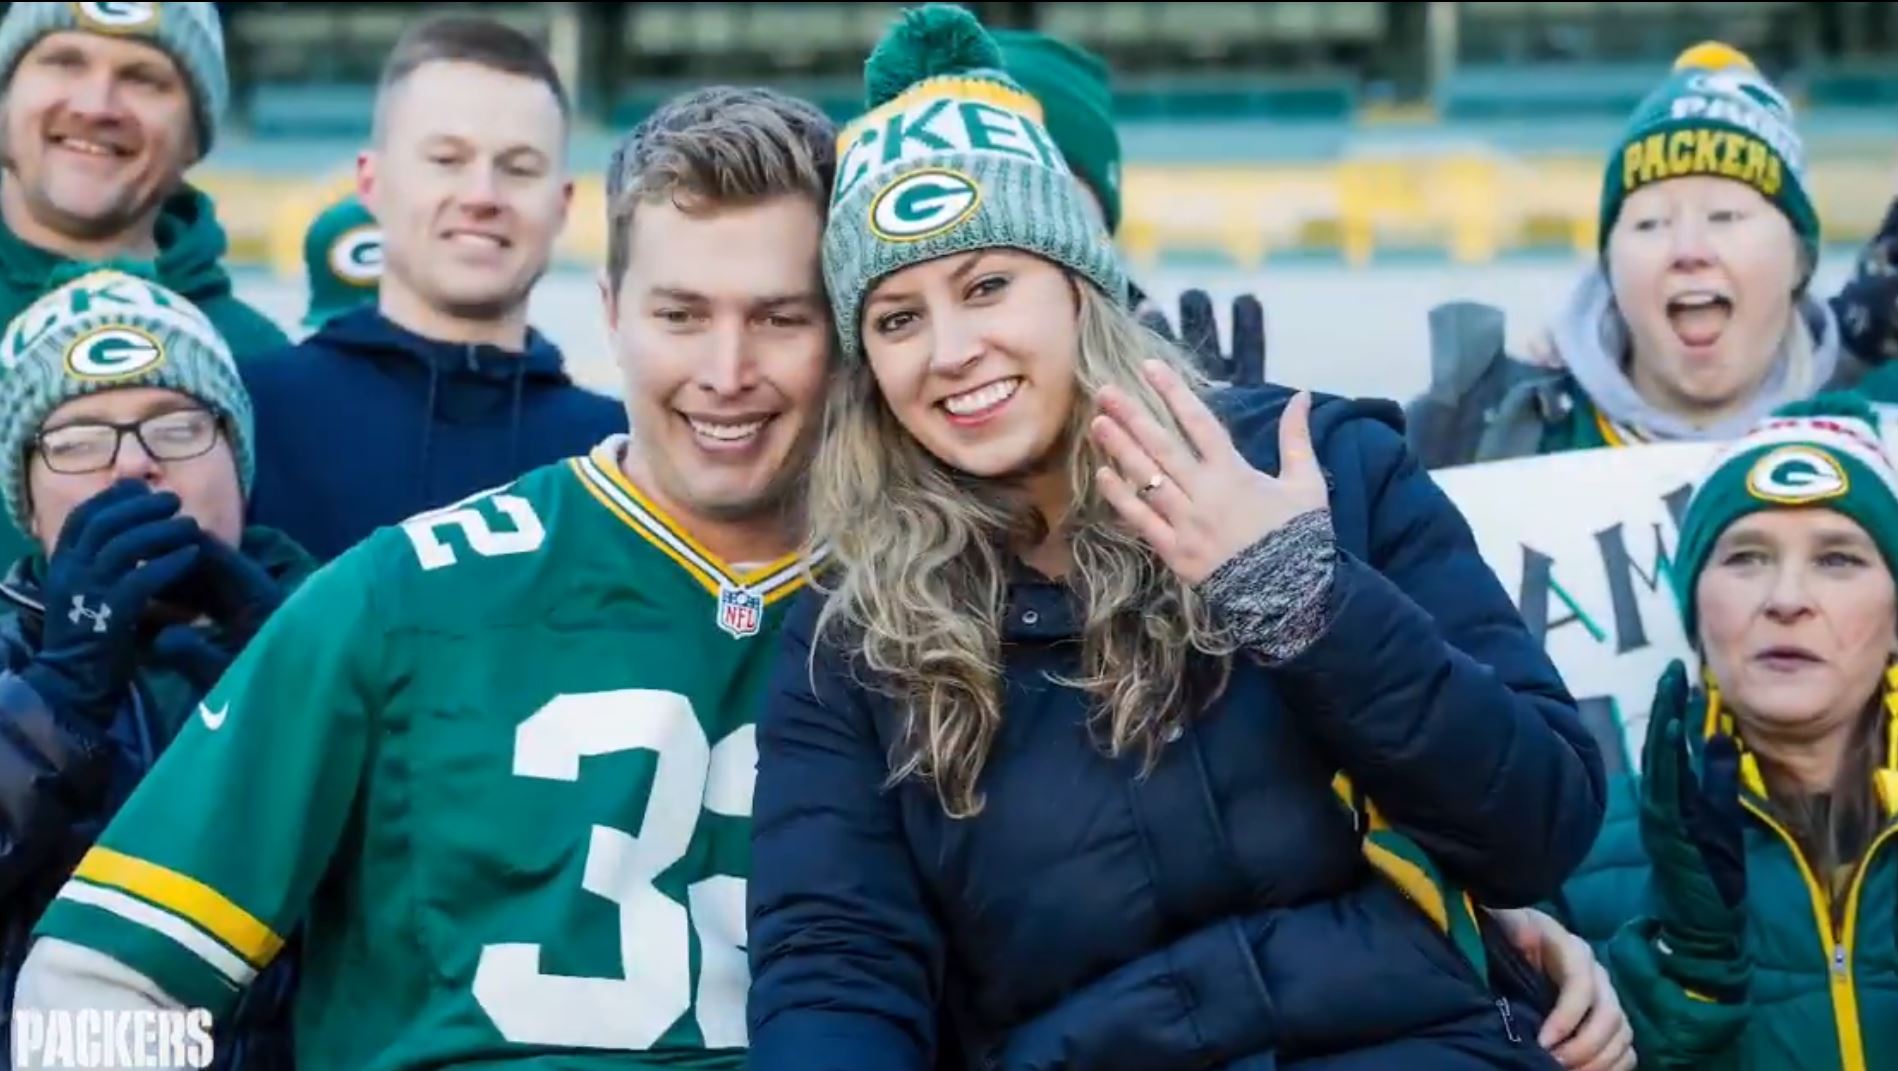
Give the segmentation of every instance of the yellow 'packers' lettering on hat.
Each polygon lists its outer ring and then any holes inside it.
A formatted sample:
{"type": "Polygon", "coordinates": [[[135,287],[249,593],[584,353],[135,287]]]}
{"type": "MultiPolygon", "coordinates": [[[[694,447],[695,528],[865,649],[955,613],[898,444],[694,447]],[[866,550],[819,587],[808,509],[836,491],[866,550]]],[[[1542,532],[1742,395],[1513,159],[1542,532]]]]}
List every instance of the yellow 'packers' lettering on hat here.
{"type": "Polygon", "coordinates": [[[1829,453],[1819,448],[1805,445],[1787,445],[1771,451],[1755,463],[1749,472],[1746,484],[1749,493],[1758,499],[1779,504],[1796,505],[1826,500],[1844,495],[1849,489],[1849,479],[1841,464],[1829,453]]]}
{"type": "Polygon", "coordinates": [[[1770,198],[1779,194],[1785,181],[1781,159],[1762,140],[1736,131],[1704,128],[1692,128],[1653,134],[1628,144],[1623,150],[1622,165],[1623,188],[1630,190],[1655,182],[1690,175],[1713,175],[1743,182],[1770,198]]]}
{"type": "Polygon", "coordinates": [[[327,260],[334,275],[347,282],[361,286],[373,285],[380,279],[383,269],[383,240],[380,228],[375,226],[359,226],[342,233],[331,246],[327,260]]]}
{"type": "Polygon", "coordinates": [[[65,357],[65,366],[68,373],[76,378],[93,381],[122,379],[147,372],[163,361],[165,354],[162,346],[155,337],[141,330],[126,326],[112,326],[101,328],[80,336],[68,346],[65,357]]]}
{"type": "Polygon", "coordinates": [[[881,239],[894,242],[914,242],[948,231],[968,219],[982,203],[980,189],[973,179],[952,169],[936,168],[906,174],[884,187],[870,203],[869,220],[872,232],[881,239]]]}
{"type": "Polygon", "coordinates": [[[157,25],[161,4],[154,2],[130,2],[126,0],[115,2],[76,2],[71,5],[79,22],[86,28],[104,32],[123,33],[148,30],[157,25]]]}

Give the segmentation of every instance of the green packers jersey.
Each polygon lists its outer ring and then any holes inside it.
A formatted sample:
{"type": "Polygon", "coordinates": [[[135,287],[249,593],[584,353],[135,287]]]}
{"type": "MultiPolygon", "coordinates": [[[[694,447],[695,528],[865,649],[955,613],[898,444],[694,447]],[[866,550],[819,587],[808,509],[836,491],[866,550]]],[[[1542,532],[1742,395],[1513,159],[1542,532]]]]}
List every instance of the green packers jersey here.
{"type": "Polygon", "coordinates": [[[538,470],[505,487],[381,531],[307,582],[254,640],[76,870],[37,932],[101,950],[153,979],[175,998],[221,1015],[299,925],[304,929],[297,1024],[300,1065],[356,1071],[496,1063],[535,1068],[742,1068],[746,1036],[745,897],[756,748],[752,720],[789,596],[805,583],[804,562],[792,557],[740,576],[675,526],[621,475],[611,442],[590,456],[538,470]]]}

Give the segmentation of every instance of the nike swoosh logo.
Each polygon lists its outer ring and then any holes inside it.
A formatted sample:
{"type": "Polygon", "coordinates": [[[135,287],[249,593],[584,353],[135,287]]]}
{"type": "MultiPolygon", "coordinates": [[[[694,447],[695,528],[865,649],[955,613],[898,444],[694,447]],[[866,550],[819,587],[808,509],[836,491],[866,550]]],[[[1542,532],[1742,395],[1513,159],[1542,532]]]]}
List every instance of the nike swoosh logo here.
{"type": "Polygon", "coordinates": [[[201,703],[198,710],[201,719],[210,731],[217,731],[224,723],[228,714],[229,706],[228,702],[216,711],[211,710],[207,705],[201,703]]]}

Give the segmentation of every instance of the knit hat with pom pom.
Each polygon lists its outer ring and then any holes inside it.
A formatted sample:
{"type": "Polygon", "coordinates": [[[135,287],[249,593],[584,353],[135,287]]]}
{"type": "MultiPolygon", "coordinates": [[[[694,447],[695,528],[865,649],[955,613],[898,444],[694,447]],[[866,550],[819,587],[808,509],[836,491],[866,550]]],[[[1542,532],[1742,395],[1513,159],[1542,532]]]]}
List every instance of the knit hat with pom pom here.
{"type": "Polygon", "coordinates": [[[1735,522],[1755,512],[1777,509],[1828,509],[1858,522],[1879,549],[1887,569],[1898,574],[1898,475],[1884,439],[1879,416],[1864,399],[1853,393],[1831,392],[1781,407],[1722,452],[1693,494],[1683,517],[1672,576],[1683,619],[1691,638],[1695,629],[1695,590],[1722,533],[1735,522]]]}
{"type": "Polygon", "coordinates": [[[954,4],[932,4],[903,12],[866,61],[866,112],[840,133],[837,175],[824,242],[825,274],[844,354],[853,358],[861,353],[861,310],[867,291],[889,273],[922,262],[975,249],[1007,247],[1031,252],[1074,271],[1120,301],[1128,291],[1125,269],[1110,235],[1087,203],[1088,195],[1046,130],[1041,105],[1004,72],[1000,48],[970,12],[954,4]]]}
{"type": "Polygon", "coordinates": [[[1740,50],[1718,42],[1705,42],[1680,53],[1668,78],[1639,105],[1607,166],[1601,202],[1599,241],[1604,250],[1627,196],[1643,186],[1687,175],[1724,177],[1750,185],[1787,216],[1809,256],[1808,265],[1816,263],[1821,224],[1807,192],[1803,143],[1795,130],[1793,107],[1740,50]]]}

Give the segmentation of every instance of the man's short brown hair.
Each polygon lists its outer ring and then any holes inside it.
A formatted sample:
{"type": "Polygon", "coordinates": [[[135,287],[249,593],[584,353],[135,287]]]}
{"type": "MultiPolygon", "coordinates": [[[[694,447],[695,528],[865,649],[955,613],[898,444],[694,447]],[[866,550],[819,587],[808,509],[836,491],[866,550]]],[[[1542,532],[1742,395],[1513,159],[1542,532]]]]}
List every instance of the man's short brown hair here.
{"type": "Polygon", "coordinates": [[[802,100],[765,88],[717,86],[686,93],[664,104],[625,138],[614,152],[606,177],[609,277],[616,286],[628,265],[631,226],[637,205],[668,199],[685,211],[705,206],[751,204],[781,195],[808,195],[821,212],[828,202],[836,164],[836,125],[818,109],[802,100]]]}
{"type": "Polygon", "coordinates": [[[541,82],[553,93],[564,119],[571,119],[571,104],[566,89],[546,50],[532,38],[507,24],[486,18],[456,15],[426,20],[409,29],[399,38],[384,65],[379,82],[375,113],[375,139],[379,144],[383,136],[384,110],[393,89],[422,66],[436,62],[463,62],[541,82]]]}

